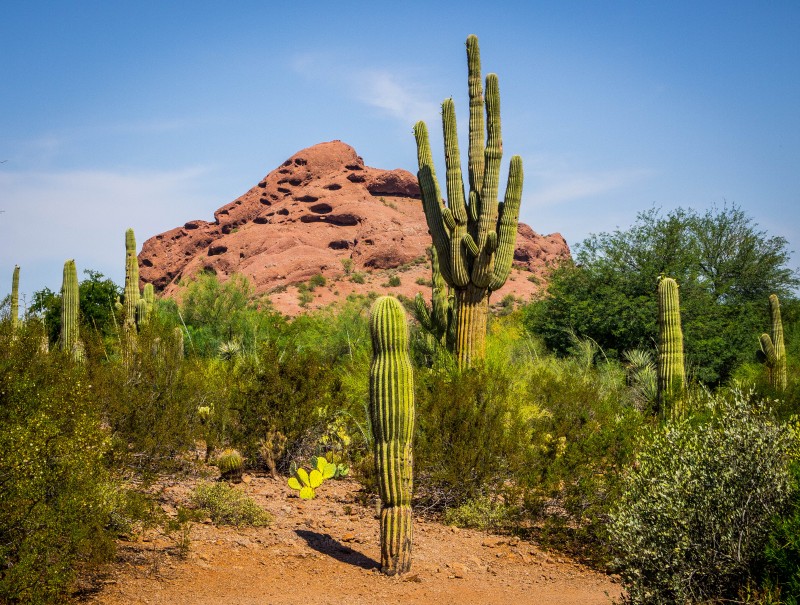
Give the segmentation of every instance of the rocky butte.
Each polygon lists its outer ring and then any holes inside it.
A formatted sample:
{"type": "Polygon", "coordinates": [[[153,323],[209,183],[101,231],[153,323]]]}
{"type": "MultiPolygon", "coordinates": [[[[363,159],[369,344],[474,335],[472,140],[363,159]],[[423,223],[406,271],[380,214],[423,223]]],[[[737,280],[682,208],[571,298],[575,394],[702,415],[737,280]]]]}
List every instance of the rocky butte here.
{"type": "MultiPolygon", "coordinates": [[[[431,243],[419,195],[417,178],[406,170],[384,170],[366,166],[354,149],[340,140],[314,145],[295,154],[243,195],[215,211],[213,223],[197,219],[146,240],[139,255],[141,283],[151,283],[166,296],[180,298],[182,282],[202,271],[214,272],[222,281],[235,272],[251,279],[258,294],[267,294],[276,309],[291,316],[301,312],[299,286],[320,273],[327,283],[313,289],[307,308],[320,308],[350,294],[387,293],[412,297],[419,291],[430,299],[430,264],[426,251],[431,243]]],[[[525,301],[541,289],[547,266],[569,257],[569,246],[559,233],[542,236],[523,223],[519,225],[512,271],[504,287],[491,296],[495,305],[510,294],[525,301]]]]}

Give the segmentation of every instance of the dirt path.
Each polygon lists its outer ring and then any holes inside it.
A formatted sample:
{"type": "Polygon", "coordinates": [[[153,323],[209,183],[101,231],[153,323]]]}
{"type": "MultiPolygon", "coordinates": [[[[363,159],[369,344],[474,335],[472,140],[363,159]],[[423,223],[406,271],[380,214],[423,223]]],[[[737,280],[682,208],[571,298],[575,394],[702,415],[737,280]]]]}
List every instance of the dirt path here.
{"type": "MultiPolygon", "coordinates": [[[[400,578],[387,578],[377,571],[379,556],[378,522],[373,509],[358,505],[356,498],[361,486],[351,481],[327,481],[314,501],[301,502],[283,482],[260,477],[247,477],[243,489],[276,518],[268,528],[244,528],[216,527],[207,521],[191,527],[189,555],[180,557],[175,536],[154,535],[119,544],[120,562],[113,569],[102,590],[85,598],[85,602],[106,605],[248,605],[341,604],[354,605],[393,604],[446,605],[450,603],[493,605],[523,603],[574,605],[608,604],[621,590],[610,578],[565,559],[546,554],[531,543],[471,530],[460,530],[424,520],[416,520],[412,572],[400,578]]],[[[161,502],[168,511],[185,502],[193,481],[165,485],[161,502]]]]}

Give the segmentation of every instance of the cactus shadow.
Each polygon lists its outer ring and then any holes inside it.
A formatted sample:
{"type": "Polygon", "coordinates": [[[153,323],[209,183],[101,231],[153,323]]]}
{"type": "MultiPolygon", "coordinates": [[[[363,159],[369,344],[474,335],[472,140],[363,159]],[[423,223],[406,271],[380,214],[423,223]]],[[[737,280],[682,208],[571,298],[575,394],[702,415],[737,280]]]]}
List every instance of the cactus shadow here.
{"type": "Polygon", "coordinates": [[[306,530],[295,530],[295,533],[306,542],[309,547],[323,554],[331,557],[341,562],[368,570],[381,567],[379,562],[355,550],[349,546],[343,544],[329,535],[306,530]]]}

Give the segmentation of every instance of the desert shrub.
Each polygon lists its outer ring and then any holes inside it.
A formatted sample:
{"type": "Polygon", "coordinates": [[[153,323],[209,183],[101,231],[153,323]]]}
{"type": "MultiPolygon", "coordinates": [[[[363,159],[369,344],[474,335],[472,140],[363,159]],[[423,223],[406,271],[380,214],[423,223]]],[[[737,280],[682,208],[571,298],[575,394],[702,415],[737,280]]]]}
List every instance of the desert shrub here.
{"type": "Polygon", "coordinates": [[[233,274],[222,284],[215,275],[204,272],[191,281],[185,282],[181,302],[181,317],[174,320],[185,322],[190,331],[186,350],[204,356],[216,356],[220,343],[237,339],[246,351],[254,351],[260,340],[271,337],[283,324],[279,314],[272,311],[268,299],[256,295],[252,283],[243,275],[233,274]]]}
{"type": "Polygon", "coordinates": [[[640,604],[673,603],[697,603],[715,599],[733,599],[752,576],[753,567],[765,547],[773,515],[781,511],[791,489],[788,462],[796,440],[794,432],[770,419],[762,403],[752,401],[738,390],[729,395],[707,396],[696,419],[668,424],[655,431],[628,472],[623,493],[611,517],[610,537],[617,550],[616,564],[628,593],[625,602],[640,604]]]}
{"type": "Polygon", "coordinates": [[[800,601],[800,463],[796,459],[791,466],[792,480],[792,491],[785,511],[775,517],[759,566],[760,583],[768,591],[773,594],[777,593],[785,605],[798,605],[800,601]]]}
{"type": "Polygon", "coordinates": [[[485,365],[465,370],[442,366],[418,372],[416,378],[416,401],[415,482],[418,500],[424,505],[439,508],[452,508],[476,499],[501,495],[511,498],[510,490],[514,491],[513,478],[523,475],[530,441],[530,430],[523,411],[519,406],[512,369],[485,365]]]}
{"type": "Polygon", "coordinates": [[[527,506],[529,513],[540,522],[543,532],[541,537],[549,543],[599,563],[607,557],[605,532],[609,513],[621,490],[620,470],[626,466],[635,452],[636,438],[647,419],[633,407],[628,398],[623,371],[615,364],[603,361],[593,362],[598,352],[589,342],[584,341],[568,359],[542,354],[528,363],[526,396],[529,403],[537,405],[541,412],[531,419],[532,461],[521,479],[528,485],[527,506]]]}
{"type": "Polygon", "coordinates": [[[260,507],[239,488],[220,482],[215,483],[200,483],[191,494],[191,502],[211,518],[214,523],[221,525],[229,525],[242,526],[246,525],[259,527],[269,525],[272,521],[272,516],[260,507]]]}
{"type": "Polygon", "coordinates": [[[519,509],[500,501],[483,497],[468,501],[454,508],[449,508],[444,511],[444,519],[446,524],[464,528],[472,528],[482,530],[492,530],[496,531],[506,529],[519,520],[519,509]]]}
{"type": "Polygon", "coordinates": [[[327,281],[323,274],[316,274],[310,278],[308,283],[309,287],[309,290],[313,291],[317,287],[322,287],[326,285],[327,281]]]}
{"type": "Polygon", "coordinates": [[[163,326],[155,316],[138,335],[136,352],[128,363],[91,363],[89,367],[95,385],[96,395],[101,402],[104,415],[115,439],[120,445],[117,453],[134,456],[131,460],[141,467],[155,467],[168,462],[177,453],[191,448],[197,432],[196,408],[206,400],[206,392],[209,387],[205,379],[210,363],[198,358],[184,359],[175,354],[174,332],[167,326],[163,326]]]}
{"type": "Polygon", "coordinates": [[[364,284],[366,280],[365,279],[365,274],[361,272],[353,272],[350,276],[350,281],[357,284],[364,284]]]}
{"type": "Polygon", "coordinates": [[[90,565],[110,558],[113,553],[111,522],[118,490],[103,462],[110,442],[108,431],[103,426],[93,394],[93,386],[85,369],[58,352],[43,354],[39,352],[43,332],[40,322],[25,322],[12,339],[9,321],[0,324],[0,482],[0,602],[36,604],[61,601],[70,588],[77,572],[90,565]]]}
{"type": "Polygon", "coordinates": [[[314,453],[314,446],[339,409],[338,403],[341,399],[341,380],[323,356],[311,349],[297,349],[289,346],[281,347],[275,342],[262,343],[256,358],[236,368],[235,387],[231,392],[229,438],[249,460],[256,460],[261,446],[270,433],[283,435],[286,439],[284,454],[275,462],[279,470],[286,471],[291,457],[307,457],[314,453]]]}

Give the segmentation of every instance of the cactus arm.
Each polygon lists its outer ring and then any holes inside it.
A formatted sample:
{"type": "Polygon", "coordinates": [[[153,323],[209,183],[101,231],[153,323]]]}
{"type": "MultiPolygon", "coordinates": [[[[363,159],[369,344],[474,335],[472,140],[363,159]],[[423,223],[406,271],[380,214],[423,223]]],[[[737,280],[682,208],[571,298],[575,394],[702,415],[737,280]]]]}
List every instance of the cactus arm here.
{"type": "Polygon", "coordinates": [[[370,329],[373,346],[373,355],[370,371],[370,417],[374,439],[374,448],[376,471],[382,503],[381,518],[381,570],[388,575],[404,573],[410,569],[412,542],[412,519],[411,502],[413,478],[412,461],[412,440],[414,424],[414,396],[413,373],[408,348],[408,329],[403,307],[395,298],[386,296],[378,299],[373,305],[370,315],[370,329]]]}
{"type": "Polygon", "coordinates": [[[415,316],[418,321],[426,331],[431,332],[433,331],[433,326],[431,320],[430,312],[424,300],[423,296],[418,292],[414,300],[414,304],[415,316]]]}
{"type": "Polygon", "coordinates": [[[768,334],[764,333],[760,336],[760,346],[763,353],[766,365],[771,369],[777,365],[777,357],[775,348],[771,337],[768,334]]]}
{"type": "Polygon", "coordinates": [[[462,239],[467,233],[467,214],[458,142],[455,109],[453,99],[448,99],[442,105],[442,117],[445,147],[445,155],[447,171],[447,187],[450,213],[452,217],[452,224],[448,224],[450,231],[450,254],[453,285],[457,287],[464,287],[469,281],[469,272],[465,256],[462,247],[462,239]]]}
{"type": "Polygon", "coordinates": [[[489,73],[486,80],[486,97],[487,141],[484,153],[485,157],[485,164],[480,196],[480,210],[478,228],[478,245],[480,252],[473,265],[472,281],[478,288],[488,288],[494,269],[494,256],[490,236],[496,233],[498,210],[498,193],[500,165],[502,157],[502,149],[499,92],[497,76],[489,73]]]}
{"type": "MultiPolygon", "coordinates": [[[[469,110],[470,114],[469,125],[469,149],[468,153],[469,187],[471,192],[478,192],[483,181],[484,163],[484,101],[482,85],[480,52],[477,37],[471,34],[466,41],[468,70],[469,110]]],[[[474,212],[476,222],[480,203],[476,195],[469,203],[474,212]]]]}
{"type": "Polygon", "coordinates": [[[450,234],[444,223],[440,189],[436,177],[431,152],[427,128],[424,122],[420,121],[415,125],[414,131],[417,144],[419,169],[418,175],[424,211],[427,223],[434,245],[443,261],[441,269],[447,281],[451,283],[450,242],[450,234]]]}
{"type": "Polygon", "coordinates": [[[16,330],[19,323],[19,283],[20,267],[16,264],[13,271],[12,282],[11,305],[11,321],[12,331],[16,330]]]}
{"type": "Polygon", "coordinates": [[[523,172],[521,157],[514,155],[511,160],[504,202],[500,206],[497,226],[498,242],[493,275],[489,289],[495,291],[504,285],[511,269],[516,241],[519,213],[522,192],[523,172]]]}

